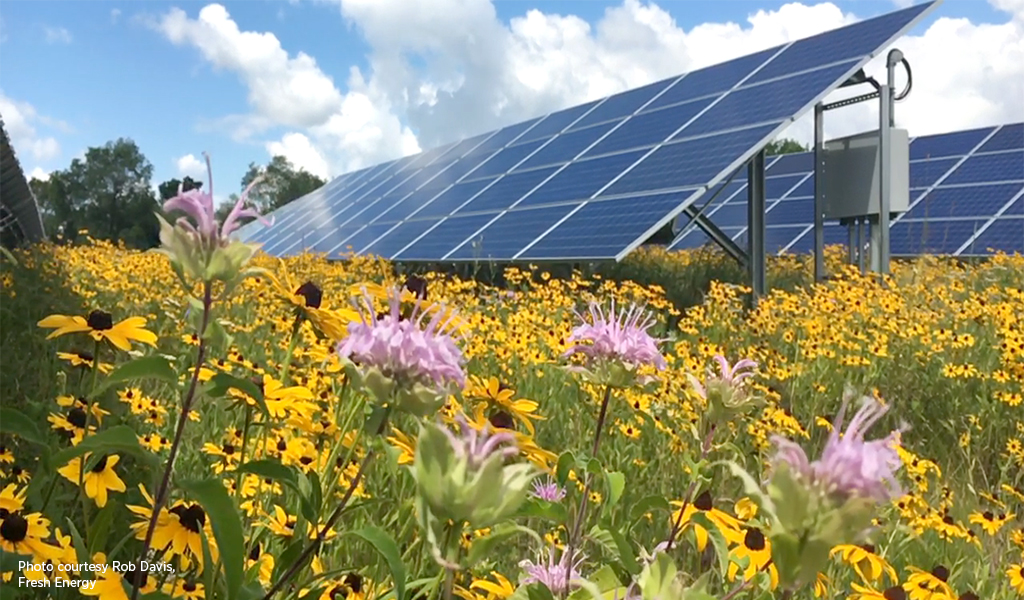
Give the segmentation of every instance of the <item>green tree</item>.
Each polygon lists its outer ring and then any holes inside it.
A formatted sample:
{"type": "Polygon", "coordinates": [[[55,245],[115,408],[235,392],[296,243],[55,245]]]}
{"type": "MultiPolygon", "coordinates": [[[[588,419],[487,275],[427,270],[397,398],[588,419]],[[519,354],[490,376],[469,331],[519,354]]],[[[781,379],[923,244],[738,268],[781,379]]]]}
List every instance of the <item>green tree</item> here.
{"type": "Polygon", "coordinates": [[[795,153],[799,153],[809,151],[809,148],[793,139],[783,138],[778,140],[774,140],[765,147],[765,152],[767,156],[795,153]]]}
{"type": "Polygon", "coordinates": [[[67,169],[52,173],[48,181],[33,180],[32,185],[43,213],[47,229],[55,234],[62,232],[65,238],[75,240],[78,230],[85,229],[95,238],[116,241],[120,240],[130,247],[149,248],[159,244],[159,227],[153,214],[161,209],[151,184],[153,168],[134,141],[126,138],[120,138],[103,146],[89,148],[82,159],[76,158],[67,169]]]}
{"type": "Polygon", "coordinates": [[[263,214],[267,213],[312,192],[326,184],[325,180],[302,169],[297,169],[283,156],[276,156],[264,167],[251,162],[248,170],[242,179],[241,186],[243,190],[262,173],[266,177],[250,192],[249,201],[263,214]]]}
{"type": "Polygon", "coordinates": [[[190,176],[186,176],[183,180],[173,178],[158,185],[159,196],[161,201],[165,202],[177,195],[180,187],[182,192],[201,189],[203,182],[193,180],[190,176]]]}

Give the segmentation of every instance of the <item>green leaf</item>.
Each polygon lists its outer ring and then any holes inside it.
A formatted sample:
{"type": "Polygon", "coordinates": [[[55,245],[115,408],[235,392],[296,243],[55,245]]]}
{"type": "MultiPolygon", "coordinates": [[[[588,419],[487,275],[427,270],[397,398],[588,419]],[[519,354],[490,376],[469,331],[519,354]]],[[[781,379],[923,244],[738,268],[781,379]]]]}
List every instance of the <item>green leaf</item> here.
{"type": "Polygon", "coordinates": [[[576,461],[574,454],[570,451],[564,451],[559,457],[556,468],[556,477],[557,483],[561,486],[565,486],[568,479],[569,473],[576,461]]]}
{"type": "Polygon", "coordinates": [[[718,561],[720,573],[723,577],[726,575],[730,561],[727,541],[718,527],[710,521],[706,514],[700,511],[697,511],[689,518],[692,523],[699,525],[707,531],[708,538],[715,550],[716,557],[718,561]]]}
{"type": "Polygon", "coordinates": [[[516,515],[520,517],[532,517],[555,522],[556,523],[565,523],[568,518],[568,511],[564,505],[549,502],[537,499],[528,499],[520,508],[516,515]]]}
{"type": "Polygon", "coordinates": [[[129,454],[151,463],[156,460],[156,456],[148,452],[139,445],[137,435],[131,427],[124,425],[119,425],[86,437],[78,445],[63,450],[51,456],[51,463],[54,468],[59,468],[67,464],[72,460],[86,453],[92,453],[97,461],[102,454],[129,454]]]}
{"type": "Polygon", "coordinates": [[[643,498],[635,504],[633,506],[630,512],[630,522],[635,522],[642,518],[646,513],[659,511],[668,513],[671,512],[671,507],[667,499],[661,496],[651,495],[643,498]]]}
{"type": "Polygon", "coordinates": [[[239,594],[239,600],[260,600],[265,596],[266,592],[260,583],[255,581],[244,584],[242,587],[239,594]]]}
{"type": "Polygon", "coordinates": [[[206,393],[212,397],[218,398],[227,396],[230,389],[234,389],[244,393],[255,400],[258,407],[264,414],[269,416],[269,412],[265,403],[264,395],[258,385],[252,380],[236,377],[226,373],[218,373],[212,377],[207,384],[206,393]]]}
{"type": "Polygon", "coordinates": [[[243,582],[245,542],[239,513],[221,480],[217,479],[208,479],[200,481],[188,481],[181,486],[197,499],[208,515],[223,565],[227,584],[227,600],[237,600],[243,582]]]}
{"type": "Polygon", "coordinates": [[[304,549],[306,540],[301,538],[294,541],[286,547],[284,551],[277,558],[275,566],[274,581],[282,577],[285,571],[288,570],[301,554],[304,549]]]}
{"type": "Polygon", "coordinates": [[[382,529],[372,526],[368,526],[346,533],[360,538],[367,542],[384,558],[395,584],[395,600],[405,600],[406,573],[400,550],[392,537],[382,529]]]}
{"type": "Polygon", "coordinates": [[[66,517],[65,522],[68,527],[68,535],[72,538],[72,543],[78,556],[86,558],[84,559],[91,562],[92,556],[87,554],[87,548],[77,528],[74,524],[70,517],[66,517]]]}
{"type": "Polygon", "coordinates": [[[606,478],[608,490],[608,499],[604,509],[609,512],[618,502],[621,498],[625,487],[625,478],[623,473],[619,472],[607,472],[605,476],[606,478]]]}
{"type": "Polygon", "coordinates": [[[641,571],[641,567],[638,563],[635,553],[629,541],[621,532],[611,529],[608,531],[618,550],[619,561],[623,568],[631,575],[638,575],[641,571]]]}
{"type": "Polygon", "coordinates": [[[106,549],[106,544],[112,528],[117,503],[108,502],[106,506],[97,513],[89,527],[88,535],[89,557],[95,552],[106,549]]]}
{"type": "Polygon", "coordinates": [[[147,356],[124,363],[115,369],[89,394],[89,398],[95,398],[102,392],[114,384],[137,379],[158,379],[176,385],[178,384],[178,375],[167,360],[161,356],[147,356]]]}
{"type": "Polygon", "coordinates": [[[711,466],[723,465],[727,466],[733,476],[738,478],[742,482],[745,494],[751,498],[770,518],[774,519],[776,514],[774,504],[767,494],[764,493],[759,483],[740,465],[733,461],[717,461],[711,466]]]}
{"type": "Polygon", "coordinates": [[[19,411],[11,408],[0,408],[0,433],[5,433],[20,437],[27,441],[42,445],[46,445],[47,442],[34,421],[19,411]]]}
{"type": "Polygon", "coordinates": [[[292,467],[286,466],[276,460],[268,459],[260,459],[246,462],[238,467],[233,474],[254,474],[264,478],[268,478],[285,484],[299,492],[297,471],[292,467]]]}

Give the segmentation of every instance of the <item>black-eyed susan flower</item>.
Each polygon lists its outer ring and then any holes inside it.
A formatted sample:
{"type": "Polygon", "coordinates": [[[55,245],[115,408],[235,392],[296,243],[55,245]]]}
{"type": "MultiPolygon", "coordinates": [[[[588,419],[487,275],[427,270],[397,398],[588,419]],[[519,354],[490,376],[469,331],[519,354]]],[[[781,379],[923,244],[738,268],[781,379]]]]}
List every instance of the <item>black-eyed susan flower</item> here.
{"type": "Polygon", "coordinates": [[[515,592],[516,586],[511,583],[505,576],[495,571],[491,571],[490,575],[493,580],[485,579],[474,579],[470,585],[470,589],[480,590],[487,594],[487,600],[504,600],[509,597],[515,592]]]}
{"type": "MultiPolygon", "coordinates": [[[[73,351],[71,352],[58,352],[57,357],[70,363],[72,367],[79,367],[87,369],[93,369],[95,358],[92,353],[81,351],[73,351]]],[[[114,366],[112,364],[100,362],[98,368],[101,373],[108,373],[113,370],[114,366]]]]}
{"type": "Polygon", "coordinates": [[[66,465],[57,470],[59,474],[76,485],[80,484],[87,497],[94,500],[99,508],[105,506],[110,492],[124,492],[127,488],[114,469],[120,458],[115,454],[101,456],[95,466],[82,474],[82,468],[86,465],[91,454],[87,455],[73,459],[66,465]]]}
{"type": "Polygon", "coordinates": [[[989,510],[982,512],[975,512],[969,515],[969,521],[974,524],[979,525],[988,535],[992,536],[996,535],[1003,526],[1008,522],[1013,519],[1015,515],[1003,513],[996,514],[989,510]]]}
{"type": "Polygon", "coordinates": [[[885,575],[889,576],[890,581],[894,583],[898,582],[898,575],[895,569],[883,558],[876,553],[874,546],[868,544],[862,545],[843,544],[835,547],[830,551],[832,556],[840,556],[841,560],[851,566],[863,581],[874,584],[880,582],[885,575]]]}
{"type": "Polygon", "coordinates": [[[184,600],[205,600],[205,589],[202,583],[197,582],[190,578],[181,578],[165,585],[163,591],[173,598],[184,600]]]}
{"type": "Polygon", "coordinates": [[[14,463],[15,459],[14,455],[10,448],[0,444],[0,463],[10,464],[14,463]]]}
{"type": "MultiPolygon", "coordinates": [[[[205,512],[199,504],[176,501],[173,506],[161,510],[155,523],[152,544],[153,548],[166,548],[169,556],[178,556],[185,560],[194,559],[201,568],[203,564],[203,536],[206,536],[212,558],[216,561],[219,554],[212,531],[205,512]]],[[[151,519],[154,500],[140,483],[140,489],[149,506],[128,506],[129,510],[141,519],[131,525],[137,539],[145,540],[151,519]]]]}
{"type": "Polygon", "coordinates": [[[730,562],[727,572],[727,576],[730,581],[735,581],[740,572],[740,567],[736,560],[748,559],[747,567],[743,570],[743,580],[750,580],[763,570],[768,570],[773,590],[779,585],[779,574],[772,560],[770,542],[757,527],[748,527],[743,535],[742,541],[730,551],[730,562]]]}
{"type": "Polygon", "coordinates": [[[942,565],[937,565],[929,572],[912,566],[907,568],[910,574],[903,586],[911,600],[935,600],[936,595],[950,598],[957,596],[947,582],[950,574],[949,569],[942,565]]]}
{"type": "Polygon", "coordinates": [[[61,550],[43,541],[49,534],[49,521],[39,513],[24,514],[20,512],[7,512],[0,509],[0,546],[6,553],[30,556],[36,561],[42,562],[59,558],[61,550]]]}
{"type": "Polygon", "coordinates": [[[16,484],[12,483],[6,486],[3,490],[0,490],[0,511],[4,511],[6,514],[23,511],[27,490],[23,489],[19,491],[16,484]]]}
{"type": "Polygon", "coordinates": [[[156,347],[157,336],[144,328],[148,320],[142,317],[129,317],[115,324],[110,313],[99,310],[93,310],[87,317],[60,315],[51,315],[38,322],[38,327],[56,329],[46,337],[50,339],[72,333],[86,332],[97,342],[106,340],[119,349],[126,351],[131,351],[131,341],[135,341],[156,347]]]}
{"type": "Polygon", "coordinates": [[[744,538],[742,522],[726,512],[714,507],[713,499],[709,491],[705,490],[691,502],[687,503],[680,501],[673,501],[672,505],[682,507],[672,513],[670,522],[673,527],[683,531],[689,526],[693,527],[697,545],[699,551],[703,551],[708,544],[708,532],[703,526],[692,522],[692,517],[698,513],[703,514],[721,533],[728,540],[733,540],[737,543],[744,538]]]}
{"type": "Polygon", "coordinates": [[[1019,564],[1013,564],[1005,571],[1009,579],[1009,583],[1012,589],[1020,594],[1024,594],[1024,563],[1019,564]]]}
{"type": "Polygon", "coordinates": [[[275,564],[274,558],[271,554],[263,552],[262,543],[257,542],[252,547],[248,553],[246,559],[246,569],[250,569],[258,564],[257,578],[263,586],[270,587],[275,564]]]}
{"type": "Polygon", "coordinates": [[[537,412],[539,405],[536,401],[520,398],[515,398],[516,394],[515,390],[501,383],[498,378],[492,377],[485,379],[473,376],[469,380],[467,394],[470,398],[482,400],[490,404],[492,408],[500,409],[523,423],[532,436],[535,432],[535,427],[532,421],[544,419],[537,412]]]}
{"type": "Polygon", "coordinates": [[[907,594],[905,590],[898,585],[879,591],[853,582],[851,585],[853,592],[849,595],[849,600],[907,600],[907,594]]]}
{"type": "Polygon", "coordinates": [[[297,522],[297,518],[288,514],[281,506],[275,505],[273,515],[266,513],[263,515],[266,520],[264,524],[270,531],[279,536],[286,537],[290,537],[294,535],[294,530],[297,522]]]}
{"type": "Polygon", "coordinates": [[[96,572],[96,583],[88,588],[83,586],[79,588],[83,595],[97,597],[101,600],[127,600],[130,596],[124,591],[131,588],[137,577],[141,594],[147,594],[155,592],[157,588],[157,582],[156,578],[137,568],[124,574],[111,568],[104,553],[95,553],[92,558],[92,564],[107,565],[107,570],[100,572],[96,572]]]}

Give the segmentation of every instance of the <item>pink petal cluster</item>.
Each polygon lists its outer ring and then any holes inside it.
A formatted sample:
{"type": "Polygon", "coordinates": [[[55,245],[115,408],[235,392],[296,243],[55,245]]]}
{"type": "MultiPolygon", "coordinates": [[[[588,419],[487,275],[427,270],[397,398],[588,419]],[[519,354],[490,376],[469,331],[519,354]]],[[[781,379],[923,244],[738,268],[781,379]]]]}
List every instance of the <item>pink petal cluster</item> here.
{"type": "Polygon", "coordinates": [[[583,561],[583,557],[576,558],[575,555],[571,561],[567,552],[563,551],[561,558],[556,563],[554,547],[547,551],[546,563],[543,555],[536,563],[525,559],[518,564],[525,571],[521,579],[522,584],[540,583],[546,586],[555,597],[562,597],[568,588],[578,587],[578,583],[581,579],[579,568],[583,561]]]}
{"type": "Polygon", "coordinates": [[[787,463],[792,470],[813,483],[820,485],[829,493],[844,498],[857,496],[885,502],[902,494],[895,474],[902,465],[896,446],[899,432],[894,432],[885,438],[871,441],[865,441],[865,434],[880,418],[888,412],[888,408],[872,398],[864,398],[862,404],[843,436],[839,433],[848,402],[845,398],[825,448],[820,458],[812,463],[799,445],[780,437],[772,437],[778,451],[772,463],[787,463]]]}
{"type": "MultiPolygon", "coordinates": [[[[718,363],[720,372],[717,376],[709,370],[709,376],[707,380],[707,387],[716,384],[726,387],[739,388],[743,381],[753,376],[759,363],[751,359],[742,359],[734,365],[730,365],[728,359],[721,355],[715,355],[714,360],[718,363]]],[[[702,398],[707,399],[707,388],[693,375],[688,373],[687,376],[691,384],[702,398]]]]}
{"type": "Polygon", "coordinates": [[[659,369],[665,369],[667,364],[658,347],[660,340],[652,337],[647,330],[656,323],[654,318],[644,313],[638,306],[634,305],[620,315],[616,314],[614,300],[610,309],[606,314],[597,303],[591,302],[589,308],[590,322],[582,315],[578,315],[582,323],[573,330],[567,341],[575,344],[563,354],[567,357],[577,353],[582,354],[592,361],[619,361],[633,365],[650,364],[659,369]]]}
{"type": "Polygon", "coordinates": [[[408,320],[401,316],[401,290],[396,288],[389,293],[390,311],[378,316],[374,310],[372,299],[364,288],[363,307],[353,300],[356,309],[360,312],[361,321],[348,324],[348,337],[339,344],[338,351],[341,356],[362,365],[377,368],[385,375],[407,385],[418,383],[440,389],[452,384],[465,387],[464,357],[449,331],[455,316],[442,321],[445,310],[436,310],[432,319],[424,324],[426,312],[422,311],[422,302],[418,299],[408,320]]]}
{"type": "Polygon", "coordinates": [[[240,227],[239,219],[251,217],[259,218],[268,227],[273,223],[264,219],[255,209],[244,206],[251,189],[260,182],[261,178],[255,179],[244,191],[222,225],[218,226],[212,190],[212,170],[209,156],[204,153],[208,170],[209,184],[206,190],[195,189],[185,192],[180,183],[178,194],[164,203],[163,208],[164,212],[183,211],[194,220],[195,226],[184,217],[178,219],[176,223],[212,245],[221,245],[226,244],[231,234],[240,227]]]}
{"type": "Polygon", "coordinates": [[[566,490],[560,486],[553,480],[549,477],[546,481],[542,482],[538,480],[534,482],[533,494],[539,499],[555,503],[559,502],[566,497],[566,490]]]}
{"type": "Polygon", "coordinates": [[[487,425],[481,430],[474,429],[467,421],[463,414],[456,415],[456,421],[460,427],[461,433],[458,437],[447,428],[443,429],[457,457],[467,459],[471,468],[478,468],[491,456],[496,453],[508,458],[517,456],[520,451],[516,444],[516,436],[510,432],[502,432],[491,434],[487,425]]]}

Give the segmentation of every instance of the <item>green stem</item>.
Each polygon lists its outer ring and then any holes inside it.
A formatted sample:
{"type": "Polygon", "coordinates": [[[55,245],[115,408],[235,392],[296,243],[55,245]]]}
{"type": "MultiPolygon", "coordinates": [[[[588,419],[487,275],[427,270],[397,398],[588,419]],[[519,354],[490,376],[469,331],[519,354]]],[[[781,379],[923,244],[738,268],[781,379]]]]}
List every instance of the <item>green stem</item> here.
{"type": "MultiPolygon", "coordinates": [[[[182,442],[183,432],[188,420],[188,416],[196,396],[200,371],[204,362],[207,348],[206,341],[206,331],[212,310],[212,286],[210,282],[203,282],[203,312],[199,331],[200,339],[195,366],[189,387],[182,404],[175,435],[157,493],[154,497],[151,517],[147,528],[147,532],[140,558],[144,561],[152,543],[157,521],[161,513],[168,494],[170,481],[175,461],[182,442]]],[[[141,578],[135,578],[132,587],[131,600],[137,600],[140,589],[141,578]]]]}
{"type": "MultiPolygon", "coordinates": [[[[682,528],[683,516],[688,505],[693,499],[697,484],[697,473],[693,473],[694,480],[690,485],[684,497],[683,504],[680,509],[679,516],[675,521],[666,544],[666,551],[670,551],[676,538],[679,534],[682,528]]],[[[703,462],[707,457],[710,452],[716,428],[716,424],[712,424],[709,431],[702,444],[702,450],[699,462],[703,462]]]]}
{"type": "Polygon", "coordinates": [[[454,577],[460,557],[461,547],[460,543],[462,524],[456,523],[450,527],[448,536],[446,538],[446,550],[445,561],[450,564],[444,566],[443,571],[445,575],[444,584],[444,600],[452,600],[454,581],[454,577]],[[456,567],[452,567],[448,565],[456,565],[456,567]]]}
{"type": "MultiPolygon", "coordinates": [[[[82,500],[83,531],[82,532],[84,536],[88,536],[90,516],[89,503],[89,498],[83,493],[85,469],[87,460],[85,455],[78,457],[80,470],[78,481],[78,489],[75,495],[82,500]]],[[[95,341],[93,366],[89,398],[97,387],[100,359],[101,341],[95,341]]],[[[81,444],[88,436],[92,418],[92,406],[87,397],[85,409],[86,417],[81,444]]],[[[71,406],[74,407],[74,399],[71,406]]]]}
{"type": "Polygon", "coordinates": [[[301,312],[296,315],[291,332],[291,335],[287,352],[281,367],[279,378],[282,384],[287,384],[286,377],[289,370],[292,358],[299,339],[299,333],[303,319],[301,312]]]}

